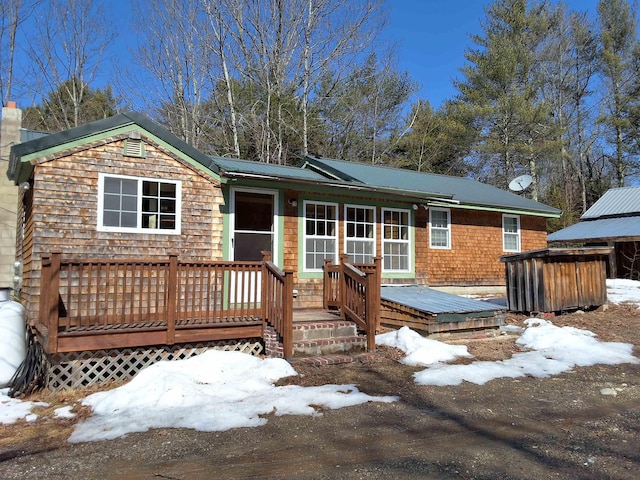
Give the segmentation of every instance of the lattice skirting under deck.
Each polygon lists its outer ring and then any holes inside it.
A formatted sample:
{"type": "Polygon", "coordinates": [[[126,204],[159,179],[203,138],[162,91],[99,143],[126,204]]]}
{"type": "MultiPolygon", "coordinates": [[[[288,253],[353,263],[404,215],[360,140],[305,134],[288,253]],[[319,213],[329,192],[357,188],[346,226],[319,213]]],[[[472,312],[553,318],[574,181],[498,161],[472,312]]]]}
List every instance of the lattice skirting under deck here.
{"type": "Polygon", "coordinates": [[[55,391],[78,388],[95,384],[118,380],[128,380],[145,367],[162,360],[177,360],[186,359],[199,354],[209,349],[214,349],[228,351],[239,351],[255,355],[263,353],[264,347],[261,339],[248,339],[240,341],[219,341],[180,345],[131,348],[112,350],[88,351],[56,354],[48,356],[49,370],[47,385],[50,390],[55,391]]]}

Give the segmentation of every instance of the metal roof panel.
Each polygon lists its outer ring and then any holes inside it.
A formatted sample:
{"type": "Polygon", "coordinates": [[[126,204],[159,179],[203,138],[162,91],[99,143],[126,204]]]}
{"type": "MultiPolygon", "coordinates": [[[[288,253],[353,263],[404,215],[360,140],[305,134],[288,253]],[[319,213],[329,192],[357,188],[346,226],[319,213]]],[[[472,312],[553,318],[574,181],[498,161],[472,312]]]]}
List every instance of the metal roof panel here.
{"type": "Polygon", "coordinates": [[[314,171],[300,168],[256,161],[233,159],[214,156],[210,156],[211,160],[224,172],[283,178],[318,181],[319,182],[326,182],[328,179],[324,176],[314,171]]]}
{"type": "Polygon", "coordinates": [[[640,187],[622,187],[610,189],[581,216],[581,219],[592,219],[610,216],[635,214],[640,213],[640,187]]]}
{"type": "Polygon", "coordinates": [[[427,287],[411,285],[409,286],[381,286],[381,298],[386,300],[405,305],[423,312],[436,314],[449,313],[464,313],[494,311],[504,310],[504,308],[491,303],[459,296],[435,290],[427,287]]]}
{"type": "Polygon", "coordinates": [[[559,216],[560,210],[526,198],[468,178],[424,173],[409,170],[331,159],[308,157],[316,165],[329,167],[333,171],[338,171],[369,186],[375,186],[428,195],[447,195],[464,204],[502,208],[517,209],[540,212],[559,216]]]}
{"type": "Polygon", "coordinates": [[[636,236],[640,237],[640,215],[633,217],[606,218],[579,222],[564,229],[555,232],[547,236],[548,242],[562,242],[595,240],[620,237],[632,237],[636,236]]]}
{"type": "Polygon", "coordinates": [[[49,135],[51,133],[46,132],[21,128],[20,131],[21,142],[27,142],[39,138],[49,135]]]}

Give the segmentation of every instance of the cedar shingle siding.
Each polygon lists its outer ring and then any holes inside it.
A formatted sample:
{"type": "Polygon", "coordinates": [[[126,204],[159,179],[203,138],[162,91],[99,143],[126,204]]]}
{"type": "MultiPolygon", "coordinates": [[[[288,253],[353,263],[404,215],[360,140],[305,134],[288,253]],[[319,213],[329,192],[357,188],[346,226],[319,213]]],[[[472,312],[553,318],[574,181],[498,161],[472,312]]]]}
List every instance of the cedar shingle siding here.
{"type": "MultiPolygon", "coordinates": [[[[59,154],[54,158],[40,163],[34,170],[34,188],[26,193],[33,192],[32,219],[25,227],[26,236],[23,248],[25,274],[23,292],[29,306],[37,306],[40,287],[40,257],[56,249],[61,250],[65,258],[164,258],[171,252],[177,252],[181,258],[198,259],[221,259],[223,231],[220,207],[224,200],[220,188],[209,178],[183,163],[171,154],[146,140],[145,150],[146,159],[123,157],[124,139],[111,138],[85,149],[59,154]],[[108,174],[178,180],[182,181],[182,235],[99,232],[97,228],[98,176],[100,172],[108,174]]],[[[29,311],[31,319],[38,311],[29,311]]]]}

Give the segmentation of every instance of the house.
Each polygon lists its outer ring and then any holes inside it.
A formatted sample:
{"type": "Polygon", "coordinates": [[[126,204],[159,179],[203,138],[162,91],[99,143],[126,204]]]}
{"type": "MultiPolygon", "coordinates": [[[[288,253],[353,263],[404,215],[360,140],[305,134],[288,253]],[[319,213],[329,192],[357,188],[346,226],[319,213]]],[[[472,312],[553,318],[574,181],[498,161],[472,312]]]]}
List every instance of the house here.
{"type": "MultiPolygon", "coordinates": [[[[298,168],[205,155],[138,113],[130,112],[12,146],[8,176],[19,189],[17,256],[23,271],[21,294],[31,323],[50,326],[49,319],[67,319],[53,330],[41,329],[53,352],[195,342],[261,336],[260,316],[270,315],[268,323],[280,323],[279,314],[256,310],[275,298],[271,280],[291,286],[294,309],[326,307],[328,261],[338,265],[343,254],[350,264],[379,265],[377,285],[398,283],[440,287],[504,288],[504,270],[499,256],[546,246],[546,219],[559,216],[559,210],[466,178],[457,178],[309,156],[298,168]],[[119,337],[109,318],[118,301],[131,310],[126,323],[118,322],[119,337]],[[216,308],[224,308],[225,328],[202,321],[216,308]],[[139,284],[145,287],[125,299],[116,293],[119,284],[139,284]],[[152,318],[160,307],[172,310],[169,320],[152,318]],[[197,316],[178,318],[176,311],[199,311],[197,316]],[[178,293],[168,293],[162,288],[173,283],[178,293]],[[111,340],[96,336],[108,329],[111,340]],[[145,324],[145,334],[133,328],[145,324]],[[108,294],[104,302],[89,303],[108,294]],[[95,317],[94,325],[81,323],[95,317]],[[239,311],[229,314],[232,304],[239,311]]],[[[354,282],[364,281],[367,273],[353,274],[354,282]]],[[[377,304],[373,296],[359,305],[377,304]]],[[[363,292],[362,284],[353,291],[363,292]]]]}
{"type": "Polygon", "coordinates": [[[605,246],[613,247],[613,252],[609,259],[607,271],[609,278],[617,278],[640,279],[640,187],[621,187],[610,189],[581,216],[578,223],[555,232],[548,237],[548,243],[553,246],[564,245],[605,246]]]}

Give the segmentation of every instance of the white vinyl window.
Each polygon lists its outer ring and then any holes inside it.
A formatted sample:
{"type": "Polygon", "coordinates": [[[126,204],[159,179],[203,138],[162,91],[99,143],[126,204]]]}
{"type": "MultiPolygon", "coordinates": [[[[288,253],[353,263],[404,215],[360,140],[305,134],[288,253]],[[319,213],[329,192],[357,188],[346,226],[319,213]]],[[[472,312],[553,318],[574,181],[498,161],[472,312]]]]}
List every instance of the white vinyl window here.
{"type": "Polygon", "coordinates": [[[330,203],[304,201],[304,271],[321,271],[324,264],[324,259],[331,259],[334,263],[338,260],[337,256],[338,236],[338,204],[330,203]]]}
{"type": "Polygon", "coordinates": [[[181,226],[181,182],[177,181],[124,176],[107,175],[100,173],[99,178],[98,211],[98,231],[146,233],[179,234],[181,226]]]}
{"type": "Polygon", "coordinates": [[[521,252],[521,247],[520,222],[520,217],[512,215],[503,215],[503,250],[506,252],[521,252]]]}
{"type": "Polygon", "coordinates": [[[370,207],[349,205],[345,205],[345,251],[349,258],[349,262],[358,264],[363,263],[367,264],[372,263],[375,253],[375,207],[370,207]]]}
{"type": "Polygon", "coordinates": [[[406,272],[410,270],[410,212],[407,210],[393,209],[382,209],[383,247],[383,270],[389,272],[406,272]]]}
{"type": "Polygon", "coordinates": [[[448,209],[429,207],[430,225],[430,247],[434,249],[451,249],[451,232],[450,209],[448,209]]]}

